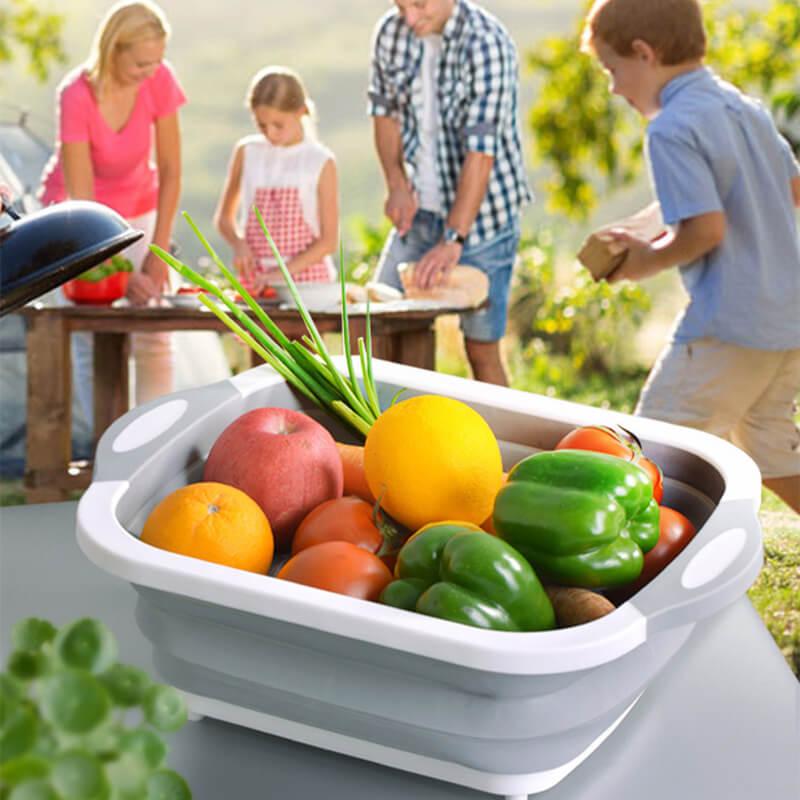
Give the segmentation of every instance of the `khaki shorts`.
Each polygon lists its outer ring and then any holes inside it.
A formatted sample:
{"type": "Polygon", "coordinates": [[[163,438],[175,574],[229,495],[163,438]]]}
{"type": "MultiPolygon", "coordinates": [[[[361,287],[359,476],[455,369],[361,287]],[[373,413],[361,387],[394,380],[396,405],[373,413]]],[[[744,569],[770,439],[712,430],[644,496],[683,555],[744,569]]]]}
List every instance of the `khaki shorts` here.
{"type": "Polygon", "coordinates": [[[662,350],[644,386],[634,413],[644,416],[702,430],[727,439],[750,455],[759,467],[763,478],[787,477],[800,474],[800,431],[793,421],[800,385],[800,350],[772,351],[746,348],[711,338],[706,338],[687,344],[670,343],[662,350]]]}

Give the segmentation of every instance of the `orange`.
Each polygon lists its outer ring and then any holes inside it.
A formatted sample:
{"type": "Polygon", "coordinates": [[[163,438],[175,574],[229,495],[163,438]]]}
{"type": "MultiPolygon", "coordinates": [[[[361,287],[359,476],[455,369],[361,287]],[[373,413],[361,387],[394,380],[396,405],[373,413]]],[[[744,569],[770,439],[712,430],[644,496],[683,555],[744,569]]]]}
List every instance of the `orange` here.
{"type": "Polygon", "coordinates": [[[271,564],[274,550],[274,539],[268,519],[257,503],[241,490],[225,484],[213,482],[199,482],[182,487],[169,494],[156,505],[145,522],[141,536],[143,542],[169,551],[244,570],[266,574],[271,564]]]}
{"type": "Polygon", "coordinates": [[[371,427],[365,443],[364,456],[365,475],[371,491],[388,513],[405,526],[415,530],[428,523],[446,519],[458,519],[479,525],[489,516],[502,481],[502,462],[498,443],[489,425],[475,410],[461,401],[437,395],[422,395],[399,402],[381,414],[371,427]]]}

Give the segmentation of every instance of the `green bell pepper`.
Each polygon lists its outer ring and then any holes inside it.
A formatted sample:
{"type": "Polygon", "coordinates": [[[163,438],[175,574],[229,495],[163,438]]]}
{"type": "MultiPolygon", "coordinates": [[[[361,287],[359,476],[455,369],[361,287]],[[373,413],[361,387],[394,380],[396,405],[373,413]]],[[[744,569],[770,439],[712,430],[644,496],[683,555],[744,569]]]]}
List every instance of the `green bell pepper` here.
{"type": "Polygon", "coordinates": [[[566,449],[536,453],[522,460],[510,471],[507,483],[497,494],[492,519],[495,532],[523,554],[545,582],[596,589],[626,584],[638,577],[643,565],[643,554],[654,547],[659,537],[659,507],[653,497],[652,483],[641,468],[616,456],[597,452],[566,449]]]}
{"type": "Polygon", "coordinates": [[[506,631],[535,631],[555,628],[555,615],[549,599],[531,565],[508,543],[468,523],[444,522],[423,528],[412,536],[399,551],[395,568],[396,579],[389,583],[380,596],[380,602],[432,616],[481,628],[506,631]]]}

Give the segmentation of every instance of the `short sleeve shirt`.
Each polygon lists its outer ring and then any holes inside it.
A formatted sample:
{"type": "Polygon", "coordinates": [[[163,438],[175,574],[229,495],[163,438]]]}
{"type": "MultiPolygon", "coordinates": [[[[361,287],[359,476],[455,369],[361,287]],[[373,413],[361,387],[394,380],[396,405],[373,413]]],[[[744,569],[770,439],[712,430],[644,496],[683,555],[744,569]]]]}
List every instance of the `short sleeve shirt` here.
{"type": "Polygon", "coordinates": [[[661,92],[662,111],[648,124],[645,147],[652,179],[666,225],[703,214],[721,211],[725,214],[726,232],[722,243],[694,263],[683,265],[679,271],[690,300],[674,330],[675,341],[686,342],[709,336],[746,347],[771,350],[800,348],[800,244],[790,183],[800,172],[800,168],[785,139],[779,134],[768,111],[755,99],[745,95],[704,67],[673,78],[661,92]]]}
{"type": "MultiPolygon", "coordinates": [[[[467,0],[458,0],[444,28],[438,66],[437,104],[441,117],[435,147],[440,196],[445,214],[452,206],[462,165],[469,151],[481,152],[495,157],[488,187],[466,244],[472,248],[490,239],[518,219],[521,207],[532,199],[523,162],[518,111],[518,59],[515,45],[507,31],[495,17],[467,0]]],[[[424,46],[395,8],[384,14],[374,30],[367,112],[372,116],[390,116],[400,121],[405,161],[413,175],[419,153],[422,128],[419,105],[412,100],[421,93],[424,46]]]]}
{"type": "Polygon", "coordinates": [[[67,75],[57,90],[58,144],[54,155],[45,167],[42,183],[41,198],[44,204],[61,201],[67,198],[61,159],[61,143],[88,142],[94,175],[95,200],[112,208],[126,218],[132,218],[156,209],[158,193],[158,174],[152,156],[155,122],[160,118],[173,113],[186,102],[185,95],[170,65],[163,61],[151,77],[141,83],[131,115],[121,130],[115,132],[103,118],[85,71],[82,67],[67,75]]]}

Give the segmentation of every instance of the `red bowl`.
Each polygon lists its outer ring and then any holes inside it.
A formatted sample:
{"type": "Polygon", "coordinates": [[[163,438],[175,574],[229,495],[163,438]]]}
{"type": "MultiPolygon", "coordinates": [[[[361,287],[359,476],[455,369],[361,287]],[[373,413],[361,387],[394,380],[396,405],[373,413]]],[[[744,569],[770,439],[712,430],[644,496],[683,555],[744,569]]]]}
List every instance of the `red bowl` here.
{"type": "Polygon", "coordinates": [[[116,272],[98,281],[92,282],[78,278],[65,282],[62,287],[64,294],[68,299],[77,304],[100,305],[107,305],[124,296],[126,292],[130,274],[129,272],[116,272]]]}

